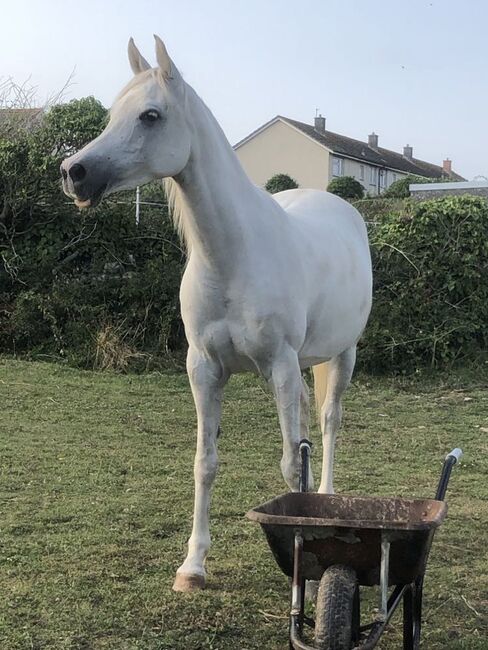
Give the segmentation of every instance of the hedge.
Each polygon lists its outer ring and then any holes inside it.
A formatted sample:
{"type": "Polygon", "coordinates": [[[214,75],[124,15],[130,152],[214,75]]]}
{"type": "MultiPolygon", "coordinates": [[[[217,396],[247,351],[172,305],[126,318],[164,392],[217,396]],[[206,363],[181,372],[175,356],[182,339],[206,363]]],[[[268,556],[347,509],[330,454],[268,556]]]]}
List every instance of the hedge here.
{"type": "Polygon", "coordinates": [[[178,293],[185,257],[170,220],[162,187],[159,183],[142,188],[141,198],[152,205],[142,205],[139,226],[135,222],[135,192],[121,194],[104,201],[98,209],[81,214],[62,192],[59,180],[59,165],[62,158],[97,135],[106,123],[106,112],[96,100],[89,98],[54,108],[36,129],[10,130],[0,135],[0,351],[46,358],[62,359],[71,364],[85,367],[144,368],[152,361],[182,347],[184,338],[179,313],[178,293]]]}
{"type": "MultiPolygon", "coordinates": [[[[84,216],[62,194],[59,181],[59,160],[102,130],[107,114],[97,101],[89,98],[54,108],[36,129],[0,133],[0,352],[63,360],[72,365],[123,370],[143,369],[184,351],[185,343],[179,312],[179,283],[186,259],[171,223],[162,187],[159,183],[142,188],[142,199],[151,204],[142,206],[140,224],[135,223],[133,192],[115,196],[84,216]]],[[[488,202],[480,197],[458,196],[425,202],[397,201],[360,201],[356,205],[367,212],[374,271],[374,299],[371,317],[360,345],[359,364],[367,370],[409,372],[426,367],[442,368],[456,362],[476,360],[486,352],[488,340],[488,202]]]]}
{"type": "Polygon", "coordinates": [[[488,342],[488,202],[482,198],[469,196],[456,196],[418,203],[405,202],[401,211],[394,212],[369,228],[374,274],[374,296],[372,313],[362,341],[360,357],[362,365],[368,369],[407,372],[424,367],[447,367],[457,361],[474,361],[487,352],[488,342]]]}

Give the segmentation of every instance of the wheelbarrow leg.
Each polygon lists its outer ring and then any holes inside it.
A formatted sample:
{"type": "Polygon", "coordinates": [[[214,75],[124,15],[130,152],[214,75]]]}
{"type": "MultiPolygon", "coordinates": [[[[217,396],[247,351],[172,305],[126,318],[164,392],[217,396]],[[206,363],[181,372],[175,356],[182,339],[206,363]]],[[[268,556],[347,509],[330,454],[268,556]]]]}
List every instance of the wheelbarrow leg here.
{"type": "Polygon", "coordinates": [[[403,646],[404,650],[414,650],[413,639],[413,633],[414,629],[413,622],[413,592],[412,585],[410,585],[405,591],[403,598],[403,646]]]}
{"type": "Polygon", "coordinates": [[[403,646],[404,650],[418,650],[420,646],[421,616],[422,604],[422,597],[423,577],[420,577],[406,589],[404,595],[403,618],[403,646]]]}
{"type": "Polygon", "coordinates": [[[422,607],[423,585],[424,576],[420,576],[415,583],[415,587],[413,603],[413,624],[414,629],[413,633],[414,639],[414,650],[417,650],[420,646],[420,640],[422,620],[422,607]]]}
{"type": "Polygon", "coordinates": [[[361,616],[360,607],[360,594],[359,587],[357,584],[356,589],[354,596],[353,604],[352,621],[352,642],[354,646],[359,645],[361,636],[360,627],[361,616]]]}

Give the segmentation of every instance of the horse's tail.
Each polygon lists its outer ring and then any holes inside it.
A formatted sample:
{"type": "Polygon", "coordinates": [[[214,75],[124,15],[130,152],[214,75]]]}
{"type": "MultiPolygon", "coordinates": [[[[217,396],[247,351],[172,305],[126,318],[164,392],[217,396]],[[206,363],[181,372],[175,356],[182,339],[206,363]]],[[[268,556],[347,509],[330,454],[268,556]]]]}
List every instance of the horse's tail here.
{"type": "Polygon", "coordinates": [[[320,423],[320,415],[323,404],[325,403],[327,391],[328,363],[324,361],[324,363],[319,364],[312,367],[314,378],[314,390],[316,406],[317,415],[320,423]]]}

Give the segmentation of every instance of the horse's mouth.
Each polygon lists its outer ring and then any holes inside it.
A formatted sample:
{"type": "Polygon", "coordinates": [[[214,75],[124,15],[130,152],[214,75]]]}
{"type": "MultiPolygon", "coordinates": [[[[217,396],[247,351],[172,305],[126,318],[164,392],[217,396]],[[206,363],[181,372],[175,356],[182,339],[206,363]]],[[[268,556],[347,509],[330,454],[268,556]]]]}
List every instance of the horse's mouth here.
{"type": "Polygon", "coordinates": [[[107,183],[105,183],[93,194],[91,198],[83,199],[78,198],[74,198],[74,202],[77,207],[81,210],[89,208],[95,208],[102,200],[104,195],[107,188],[107,183]]]}

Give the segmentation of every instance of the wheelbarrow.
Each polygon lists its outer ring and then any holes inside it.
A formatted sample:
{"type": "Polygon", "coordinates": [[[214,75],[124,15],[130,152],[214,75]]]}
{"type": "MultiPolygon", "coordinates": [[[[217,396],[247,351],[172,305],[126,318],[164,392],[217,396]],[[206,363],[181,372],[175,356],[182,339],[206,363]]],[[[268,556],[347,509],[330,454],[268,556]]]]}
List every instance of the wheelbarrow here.
{"type": "Polygon", "coordinates": [[[369,650],[375,647],[399,604],[403,602],[403,650],[418,650],[420,642],[423,579],[434,533],[446,516],[447,508],[444,500],[452,468],[462,455],[461,449],[455,449],[446,457],[434,500],[368,497],[318,494],[308,491],[308,472],[311,443],[302,439],[299,448],[301,468],[299,492],[284,494],[249,511],[246,516],[261,525],[277,563],[284,573],[292,579],[292,586],[289,637],[289,647],[294,650],[369,650]],[[380,602],[374,622],[361,625],[360,604],[360,587],[380,585],[380,602]],[[305,615],[305,581],[320,581],[315,610],[315,622],[305,615]],[[314,645],[309,645],[304,639],[304,624],[314,628],[314,645]]]}

